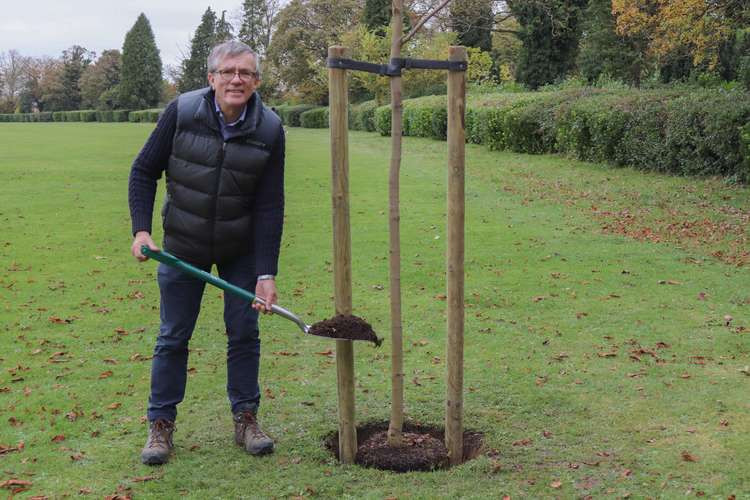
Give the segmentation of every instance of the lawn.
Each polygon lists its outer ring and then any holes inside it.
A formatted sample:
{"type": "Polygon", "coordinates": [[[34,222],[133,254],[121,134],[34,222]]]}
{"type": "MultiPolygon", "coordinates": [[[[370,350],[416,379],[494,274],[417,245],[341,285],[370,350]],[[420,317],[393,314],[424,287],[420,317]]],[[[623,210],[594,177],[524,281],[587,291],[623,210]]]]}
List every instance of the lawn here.
{"type": "MultiPolygon", "coordinates": [[[[225,349],[220,290],[208,288],[192,344],[187,395],[179,409],[175,455],[167,466],[146,467],[138,459],[146,434],[145,414],[151,354],[158,325],[158,297],[154,262],[138,264],[129,254],[131,239],[127,199],[129,165],[153,126],[148,124],[0,124],[0,219],[4,228],[0,241],[0,486],[25,497],[40,496],[224,497],[511,498],[746,496],[750,491],[747,458],[750,443],[750,258],[748,243],[750,190],[713,180],[677,178],[582,163],[559,157],[506,154],[467,145],[465,426],[485,433],[482,456],[450,470],[401,474],[338,465],[322,443],[337,426],[335,342],[302,335],[294,324],[274,316],[262,319],[261,421],[278,446],[274,455],[254,459],[235,446],[225,390],[225,349]]],[[[412,422],[442,425],[445,360],[445,143],[405,137],[402,179],[402,265],[407,417],[412,422]]],[[[383,421],[390,415],[387,190],[389,140],[372,133],[350,134],[354,313],[367,319],[386,340],[381,348],[356,344],[356,401],[358,422],[383,421]]],[[[288,131],[286,221],[278,282],[282,304],[311,322],[333,314],[331,213],[328,131],[293,128],[288,131]]]]}

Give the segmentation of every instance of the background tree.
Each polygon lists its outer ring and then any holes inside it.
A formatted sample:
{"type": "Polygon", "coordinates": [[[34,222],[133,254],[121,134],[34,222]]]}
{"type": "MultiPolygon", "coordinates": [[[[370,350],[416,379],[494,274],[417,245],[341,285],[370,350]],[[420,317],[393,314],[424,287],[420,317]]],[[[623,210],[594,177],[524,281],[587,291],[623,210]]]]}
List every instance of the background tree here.
{"type": "Polygon", "coordinates": [[[360,0],[344,0],[334,3],[327,0],[291,0],[279,13],[275,31],[268,52],[269,58],[277,69],[281,82],[290,94],[311,102],[326,103],[328,94],[328,78],[325,63],[328,46],[340,43],[342,34],[352,29],[361,15],[362,4],[360,0]]]}
{"type": "Polygon", "coordinates": [[[60,109],[65,110],[74,110],[81,109],[82,98],[80,84],[80,80],[85,70],[95,56],[94,53],[78,45],[75,45],[63,51],[62,60],[62,72],[60,76],[60,109]]]}
{"type": "Polygon", "coordinates": [[[478,48],[484,51],[490,51],[492,47],[492,31],[494,23],[493,0],[453,0],[450,4],[450,22],[451,30],[457,34],[457,44],[465,46],[478,48]]]}
{"type": "Polygon", "coordinates": [[[24,77],[26,69],[29,63],[29,58],[23,56],[16,50],[13,49],[6,52],[0,53],[0,112],[7,113],[11,113],[15,112],[18,105],[18,97],[24,83],[24,77]]]}
{"type": "Polygon", "coordinates": [[[226,11],[222,11],[221,17],[216,23],[216,29],[214,39],[214,43],[216,44],[224,42],[230,40],[234,38],[233,33],[233,28],[231,24],[225,19],[226,11]]]}
{"type": "Polygon", "coordinates": [[[216,25],[217,21],[214,13],[209,6],[204,13],[192,39],[189,57],[183,61],[183,69],[181,77],[178,83],[178,89],[181,93],[205,87],[207,86],[207,59],[211,49],[215,41],[216,25]]]}
{"type": "Polygon", "coordinates": [[[120,81],[121,65],[121,54],[119,50],[114,49],[104,51],[94,64],[89,65],[84,71],[80,79],[82,105],[84,109],[92,108],[101,109],[113,109],[117,103],[116,98],[119,91],[118,85],[120,81]]]}
{"type": "Polygon", "coordinates": [[[142,109],[156,106],[159,102],[162,88],[162,64],[151,27],[150,23],[142,12],[130,31],[126,34],[122,52],[122,61],[120,82],[119,107],[130,109],[142,109]]]}
{"type": "Polygon", "coordinates": [[[518,80],[533,89],[564,77],[574,69],[577,53],[580,33],[579,24],[582,9],[588,0],[508,0],[508,6],[520,25],[518,36],[522,43],[516,76],[518,80]]]}
{"type": "Polygon", "coordinates": [[[644,68],[644,59],[643,54],[646,41],[640,38],[636,39],[618,34],[615,29],[615,19],[612,13],[612,0],[589,0],[589,4],[584,12],[578,60],[578,68],[581,73],[590,83],[594,83],[602,74],[613,78],[639,86],[644,68]]]}
{"type": "Polygon", "coordinates": [[[270,31],[269,6],[267,0],[244,0],[242,7],[242,16],[238,38],[249,46],[258,54],[265,54],[267,50],[270,39],[270,31]]]}
{"type": "Polygon", "coordinates": [[[362,18],[362,24],[370,31],[374,32],[380,36],[385,36],[387,28],[390,22],[391,12],[391,0],[365,0],[365,3],[362,18]]]}
{"type": "Polygon", "coordinates": [[[652,61],[661,67],[661,71],[672,77],[683,76],[693,68],[705,68],[713,71],[719,62],[721,49],[727,42],[736,36],[736,30],[746,28],[750,22],[750,4],[745,0],[612,0],[612,9],[618,34],[647,40],[644,54],[652,61]]]}

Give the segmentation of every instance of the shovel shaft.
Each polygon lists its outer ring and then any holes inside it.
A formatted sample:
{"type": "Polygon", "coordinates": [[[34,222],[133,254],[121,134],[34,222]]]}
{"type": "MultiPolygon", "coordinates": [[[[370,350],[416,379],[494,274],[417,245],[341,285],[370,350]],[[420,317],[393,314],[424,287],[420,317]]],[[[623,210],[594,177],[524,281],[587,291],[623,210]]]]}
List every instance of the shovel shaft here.
{"type": "MultiPolygon", "coordinates": [[[[165,251],[154,251],[143,245],[140,250],[143,255],[180,270],[198,279],[211,284],[223,290],[237,295],[245,299],[250,303],[255,302],[266,304],[263,299],[248,291],[187,263],[165,251]]],[[[304,333],[308,333],[309,327],[295,314],[280,306],[273,304],[270,311],[296,323],[304,333]]]]}
{"type": "Polygon", "coordinates": [[[148,257],[175,268],[179,269],[188,274],[198,279],[211,284],[221,289],[235,294],[251,302],[256,301],[256,296],[252,293],[242,288],[236,286],[224,280],[185,262],[165,251],[154,251],[145,246],[141,246],[141,253],[148,257]]]}

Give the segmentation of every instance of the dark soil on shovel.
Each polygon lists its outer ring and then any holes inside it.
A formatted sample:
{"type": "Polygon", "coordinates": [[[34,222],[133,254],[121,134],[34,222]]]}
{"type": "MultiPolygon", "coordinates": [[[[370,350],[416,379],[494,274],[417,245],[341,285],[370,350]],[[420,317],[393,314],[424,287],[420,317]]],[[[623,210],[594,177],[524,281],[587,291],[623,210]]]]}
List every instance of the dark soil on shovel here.
{"type": "MultiPolygon", "coordinates": [[[[444,444],[444,429],[437,427],[405,423],[403,429],[403,446],[398,448],[390,447],[387,442],[388,422],[364,424],[357,429],[357,440],[358,446],[355,463],[362,466],[398,472],[425,471],[448,468],[449,464],[447,450],[444,444]]],[[[462,462],[475,458],[479,455],[482,444],[482,433],[466,430],[463,436],[463,453],[462,462]]],[[[325,446],[338,458],[338,433],[334,432],[325,439],[325,446]]]]}
{"type": "Polygon", "coordinates": [[[337,315],[332,318],[315,323],[310,328],[309,333],[313,335],[338,339],[353,340],[363,340],[372,342],[378,347],[383,341],[377,337],[370,324],[361,318],[351,315],[337,315]]]}

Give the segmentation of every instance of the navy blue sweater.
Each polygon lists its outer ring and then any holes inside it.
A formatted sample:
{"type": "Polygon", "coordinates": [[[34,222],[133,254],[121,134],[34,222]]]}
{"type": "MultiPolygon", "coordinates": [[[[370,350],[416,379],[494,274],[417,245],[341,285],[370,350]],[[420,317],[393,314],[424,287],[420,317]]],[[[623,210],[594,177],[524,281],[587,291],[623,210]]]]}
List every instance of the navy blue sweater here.
{"type": "MultiPolygon", "coordinates": [[[[129,180],[129,204],[133,234],[142,231],[152,232],[152,221],[157,182],[167,166],[170,155],[177,121],[177,103],[175,99],[167,106],[153,131],[132,165],[129,180]]],[[[283,133],[270,156],[269,164],[258,184],[253,211],[254,221],[254,241],[256,268],[256,274],[277,274],[279,251],[282,233],[284,208],[284,177],[285,141],[283,133]]]]}

